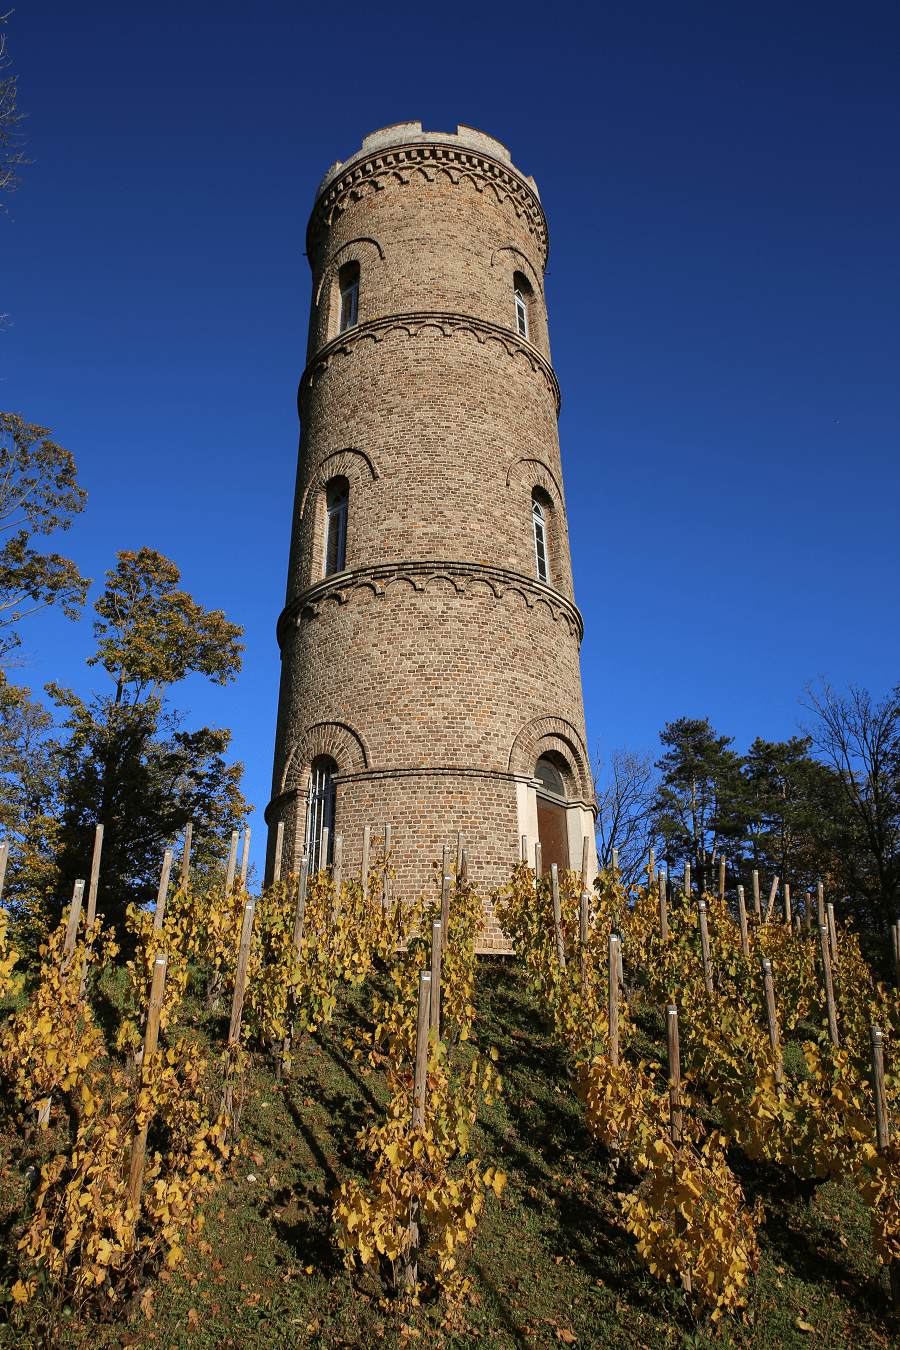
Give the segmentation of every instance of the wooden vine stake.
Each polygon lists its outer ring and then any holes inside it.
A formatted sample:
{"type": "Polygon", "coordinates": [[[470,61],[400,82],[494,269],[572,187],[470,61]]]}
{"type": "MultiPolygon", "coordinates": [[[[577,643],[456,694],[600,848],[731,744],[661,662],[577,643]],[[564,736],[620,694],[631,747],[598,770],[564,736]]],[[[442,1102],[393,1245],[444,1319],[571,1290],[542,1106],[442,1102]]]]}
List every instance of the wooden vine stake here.
{"type": "Polygon", "coordinates": [[[891,937],[894,968],[894,975],[895,987],[900,989],[900,921],[891,926],[891,937]]]}
{"type": "Polygon", "coordinates": [[[726,860],[724,855],[720,857],[719,866],[718,898],[721,903],[724,903],[725,895],[726,871],[726,860]]]}
{"type": "Polygon", "coordinates": [[[535,841],[535,866],[534,870],[535,882],[535,886],[543,875],[542,856],[542,847],[539,841],[535,841]]]}
{"type": "Polygon", "coordinates": [[[521,848],[520,861],[527,865],[528,857],[528,836],[524,833],[521,837],[521,848]]]}
{"type": "Polygon", "coordinates": [[[361,864],[361,874],[362,896],[364,906],[368,901],[368,893],[369,859],[370,852],[371,834],[371,826],[365,825],[363,833],[361,864]]]}
{"type": "Polygon", "coordinates": [[[249,825],[244,831],[240,872],[241,889],[245,891],[248,871],[249,859],[249,845],[251,833],[249,825]]]}
{"type": "Polygon", "coordinates": [[[609,939],[608,980],[608,1008],[609,1052],[611,1066],[616,1067],[619,1063],[619,1042],[618,1038],[619,1024],[619,938],[615,933],[611,933],[609,939]]]}
{"type": "Polygon", "coordinates": [[[822,881],[817,881],[817,888],[818,922],[819,927],[826,923],[826,915],[824,897],[824,889],[822,881]]]}
{"type": "Polygon", "coordinates": [[[885,1086],[882,1032],[876,1024],[871,1024],[870,1030],[876,1127],[876,1141],[879,1149],[887,1149],[890,1142],[890,1124],[885,1086]]]}
{"type": "Polygon", "coordinates": [[[754,913],[757,920],[761,918],[760,892],[759,883],[759,875],[758,870],[753,870],[752,876],[754,907],[754,913]]]}
{"type": "Polygon", "coordinates": [[[81,913],[83,893],[85,884],[84,880],[76,880],[73,891],[73,897],[70,908],[60,969],[61,976],[65,977],[69,970],[74,953],[81,913]]]}
{"type": "Polygon", "coordinates": [[[805,892],[805,907],[804,926],[807,931],[811,930],[812,899],[812,895],[810,891],[805,892]]]}
{"type": "Polygon", "coordinates": [[[236,868],[238,841],[239,836],[238,831],[232,831],[231,840],[226,875],[226,896],[230,893],[233,887],[236,868]]]}
{"type": "Polygon", "coordinates": [[[9,851],[9,844],[5,840],[0,847],[0,898],[2,896],[9,851]]]}
{"type": "Polygon", "coordinates": [[[442,950],[446,950],[449,934],[450,895],[452,880],[449,870],[449,849],[446,845],[443,850],[442,865],[441,894],[441,934],[440,934],[442,950]]]}
{"type": "Polygon", "coordinates": [[[765,918],[765,923],[770,923],[772,920],[779,881],[779,877],[775,876],[773,880],[768,901],[765,918]]]}
{"type": "Polygon", "coordinates": [[[829,1034],[832,1044],[836,1047],[840,1045],[836,1014],[829,946],[829,937],[827,925],[823,922],[819,925],[821,961],[824,987],[826,999],[829,1034]]]}
{"type": "Polygon", "coordinates": [[[745,903],[744,888],[741,884],[737,888],[739,919],[741,935],[742,949],[744,956],[749,959],[750,952],[749,947],[749,942],[748,927],[745,903]]]}
{"type": "Polygon", "coordinates": [[[462,870],[463,843],[464,837],[462,831],[458,831],[457,836],[456,873],[456,877],[459,878],[462,870]]]}
{"type": "MultiPolygon", "coordinates": [[[[420,971],[419,978],[418,1013],[415,1058],[412,1115],[412,1127],[414,1131],[424,1129],[425,1110],[427,1087],[427,1074],[430,1024],[431,1020],[431,974],[427,971],[420,971]]],[[[408,1228],[408,1243],[405,1263],[404,1282],[407,1289],[415,1289],[417,1282],[417,1266],[419,1250],[419,1208],[417,1199],[410,1202],[408,1228]]]]}
{"type": "Polygon", "coordinates": [[[668,1060],[669,1093],[670,1107],[670,1135],[674,1148],[682,1147],[683,1132],[683,1117],[681,1091],[680,1048],[677,1006],[673,1004],[667,1004],[665,1009],[666,1017],[666,1036],[668,1060]]]}
{"type": "Polygon", "coordinates": [[[785,923],[789,930],[792,928],[792,914],[790,890],[790,885],[786,882],[783,887],[784,916],[785,923]]]}
{"type": "Polygon", "coordinates": [[[386,823],[384,827],[384,865],[383,888],[383,905],[386,911],[391,909],[391,879],[389,870],[390,864],[391,840],[391,825],[386,823]]]}
{"type": "Polygon", "coordinates": [[[838,958],[838,954],[837,937],[833,903],[829,902],[826,907],[828,925],[832,959],[835,962],[838,958]]]}
{"type": "Polygon", "coordinates": [[[620,871],[618,855],[618,848],[612,848],[612,866],[614,877],[618,875],[620,871]]]}
{"type": "Polygon", "coordinates": [[[238,1050],[242,1012],[245,993],[256,901],[250,898],[244,906],[241,933],[239,945],[227,1049],[225,1059],[226,1080],[219,1113],[232,1123],[232,1134],[236,1134],[238,1121],[234,1117],[233,1082],[230,1076],[230,1071],[238,1050]]]}
{"type": "Polygon", "coordinates": [[[686,860],[684,870],[684,894],[687,901],[690,901],[692,893],[691,868],[691,863],[686,860]]]}
{"type": "Polygon", "coordinates": [[[440,1037],[441,977],[442,951],[442,925],[440,920],[433,920],[432,925],[430,1004],[430,1027],[436,1029],[436,1037],[440,1037]]]}
{"type": "Polygon", "coordinates": [[[655,849],[650,847],[649,854],[649,861],[647,871],[647,892],[649,893],[656,870],[655,865],[655,849]]]}
{"type": "Polygon", "coordinates": [[[189,821],[185,829],[182,861],[181,884],[182,891],[186,891],[188,886],[193,825],[189,821]]]}
{"type": "Polygon", "coordinates": [[[564,971],[566,967],[565,945],[562,924],[560,891],[557,863],[552,863],[551,868],[551,877],[552,899],[555,934],[556,938],[557,954],[560,969],[564,971]]]}
{"type": "Polygon", "coordinates": [[[587,889],[588,883],[589,847],[589,837],[585,835],[583,841],[583,847],[581,877],[581,886],[583,891],[587,889]]]}
{"type": "Polygon", "coordinates": [[[764,956],[760,958],[763,976],[766,1012],[770,1043],[775,1059],[775,1073],[776,1083],[780,1086],[783,1080],[783,1064],[780,1048],[779,1032],[775,999],[773,974],[770,960],[764,956]]]}
{"type": "MultiPolygon", "coordinates": [[[[167,954],[158,952],[155,957],[141,1062],[141,1077],[142,1085],[150,1069],[157,1045],[167,965],[167,954]]],[[[149,1118],[133,1139],[131,1155],[128,1193],[132,1216],[132,1223],[136,1226],[139,1213],[145,1163],[149,1118]]]]}
{"type": "Polygon", "coordinates": [[[462,851],[461,876],[461,881],[463,886],[468,885],[468,850],[464,847],[462,851]]]}
{"type": "Polygon", "coordinates": [[[589,935],[590,901],[590,894],[584,889],[580,897],[579,932],[580,978],[582,987],[586,981],[586,958],[589,935]]]}
{"type": "Polygon", "coordinates": [[[277,826],[273,864],[272,883],[277,885],[281,879],[282,860],[284,837],[284,821],[280,820],[277,826]]]}
{"type": "Polygon", "coordinates": [[[660,934],[662,943],[668,942],[669,935],[667,913],[666,880],[666,874],[661,870],[657,873],[658,883],[658,894],[660,925],[660,934]]]}
{"type": "Polygon", "coordinates": [[[706,991],[709,995],[713,995],[713,978],[708,931],[706,904],[704,900],[698,899],[698,912],[703,968],[706,991]]]}
{"type": "MultiPolygon", "coordinates": [[[[95,826],[95,836],[88,896],[86,924],[86,941],[79,994],[80,999],[84,997],[87,983],[88,968],[92,951],[90,936],[95,922],[99,880],[99,873],[104,827],[101,823],[95,826]]],[[[5,870],[5,854],[2,859],[2,872],[0,872],[0,893],[2,893],[2,881],[5,870]]],[[[8,845],[4,844],[1,849],[6,850],[8,845]]]]}
{"type": "Polygon", "coordinates": [[[164,854],[163,863],[154,914],[153,931],[158,932],[162,929],[164,922],[168,888],[173,856],[172,850],[167,849],[164,854]]]}

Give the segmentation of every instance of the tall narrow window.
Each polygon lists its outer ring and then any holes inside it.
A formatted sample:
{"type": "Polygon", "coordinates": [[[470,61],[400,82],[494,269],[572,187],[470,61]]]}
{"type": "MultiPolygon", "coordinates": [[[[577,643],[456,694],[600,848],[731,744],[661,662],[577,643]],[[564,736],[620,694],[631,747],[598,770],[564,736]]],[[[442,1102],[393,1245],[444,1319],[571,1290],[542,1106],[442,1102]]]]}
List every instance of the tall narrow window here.
{"type": "Polygon", "coordinates": [[[545,583],[549,581],[546,528],[546,514],[543,506],[536,496],[533,495],[532,516],[537,578],[545,583]]]}
{"type": "Polygon", "coordinates": [[[531,340],[529,329],[529,311],[532,298],[532,288],[524,274],[516,271],[513,276],[516,329],[517,333],[529,341],[531,340]]]}
{"type": "Polygon", "coordinates": [[[310,857],[310,875],[329,865],[333,857],[333,845],[336,789],[334,779],[339,767],[334,761],[326,756],[313,761],[310,781],[307,832],[307,846],[310,857]]]}
{"type": "Polygon", "coordinates": [[[356,325],[358,320],[358,305],[360,274],[359,263],[348,263],[340,270],[339,277],[340,301],[340,331],[342,332],[356,325]]]}
{"type": "Polygon", "coordinates": [[[349,485],[346,479],[340,478],[329,484],[326,493],[327,531],[326,541],[325,576],[344,570],[345,565],[347,520],[349,497],[349,485]]]}
{"type": "Polygon", "coordinates": [[[515,295],[515,300],[517,332],[528,339],[527,306],[524,296],[520,290],[516,288],[515,295]]]}

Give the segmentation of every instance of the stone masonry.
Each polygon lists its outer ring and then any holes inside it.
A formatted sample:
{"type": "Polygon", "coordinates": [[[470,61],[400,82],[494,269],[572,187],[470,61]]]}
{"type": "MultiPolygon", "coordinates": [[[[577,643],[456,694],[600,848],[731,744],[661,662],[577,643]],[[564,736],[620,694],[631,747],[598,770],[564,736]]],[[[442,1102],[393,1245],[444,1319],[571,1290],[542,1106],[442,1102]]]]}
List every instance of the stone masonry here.
{"type": "MultiPolygon", "coordinates": [[[[548,756],[565,782],[565,823],[572,866],[580,868],[584,836],[595,871],[592,782],[586,745],[579,661],[582,619],[574,602],[557,427],[559,388],[551,365],[543,287],[549,241],[536,184],[513,167],[507,149],[482,133],[460,126],[455,134],[422,133],[419,123],[407,123],[367,136],[360,152],[329,170],[318,189],[306,236],[313,281],[307,364],[299,386],[300,442],[286,604],[276,627],[282,660],[267,865],[271,876],[277,822],[284,821],[283,873],[296,869],[307,841],[309,781],[315,761],[336,764],[335,831],[344,838],[345,866],[358,867],[363,825],[379,836],[389,821],[400,894],[433,887],[431,865],[463,830],[471,874],[487,892],[507,878],[527,835],[530,862],[537,833],[537,758],[548,756]],[[344,568],[325,576],[326,496],[335,479],[349,485],[344,568]],[[350,263],[359,268],[357,323],[340,332],[340,282],[350,263]],[[532,511],[536,497],[547,521],[549,579],[538,579],[532,511]],[[527,306],[528,337],[517,331],[516,289],[527,306]]],[[[510,949],[490,910],[484,949],[510,949]]]]}

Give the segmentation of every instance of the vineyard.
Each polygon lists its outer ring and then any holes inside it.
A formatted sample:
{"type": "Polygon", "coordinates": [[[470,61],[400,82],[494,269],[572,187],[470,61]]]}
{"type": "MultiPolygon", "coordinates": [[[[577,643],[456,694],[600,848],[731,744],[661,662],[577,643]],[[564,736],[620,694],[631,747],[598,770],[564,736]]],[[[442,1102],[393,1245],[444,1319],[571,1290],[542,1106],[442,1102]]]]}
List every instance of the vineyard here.
{"type": "Polygon", "coordinates": [[[876,976],[820,889],[799,912],[755,894],[703,894],[648,867],[646,884],[626,889],[614,865],[587,889],[584,873],[518,869],[492,899],[518,954],[514,964],[475,958],[483,905],[461,837],[435,868],[432,891],[414,900],[397,894],[389,838],[365,833],[352,864],[335,838],[333,867],[286,878],[250,897],[234,834],[224,886],[198,893],[191,884],[188,837],[179,878],[167,852],[154,909],[129,911],[126,932],[111,934],[98,913],[99,826],[93,871],[40,951],[40,970],[24,968],[0,911],[0,990],[6,1011],[0,1042],[4,1306],[0,1343],[15,1345],[371,1345],[383,1339],[461,1344],[483,1335],[504,1344],[615,1344],[625,1330],[643,1347],[699,1337],[746,1345],[803,1342],[886,1344],[900,1290],[900,1082],[894,1050],[900,1030],[900,991],[876,976]]]}

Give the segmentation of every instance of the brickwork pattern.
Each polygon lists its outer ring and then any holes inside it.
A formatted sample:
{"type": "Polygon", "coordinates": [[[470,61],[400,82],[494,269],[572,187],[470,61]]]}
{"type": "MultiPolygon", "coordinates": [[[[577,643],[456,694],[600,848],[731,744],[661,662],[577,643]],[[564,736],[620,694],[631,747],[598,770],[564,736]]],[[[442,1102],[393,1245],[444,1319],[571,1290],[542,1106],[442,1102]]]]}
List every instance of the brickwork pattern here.
{"type": "MultiPolygon", "coordinates": [[[[517,783],[533,783],[534,757],[550,749],[562,765],[570,799],[591,802],[579,663],[582,622],[574,602],[557,427],[559,390],[551,364],[542,284],[548,235],[536,186],[512,167],[507,151],[485,135],[460,128],[456,136],[424,136],[416,123],[374,134],[350,160],[329,170],[317,196],[306,237],[313,281],[308,360],[298,393],[301,430],[286,605],[277,628],[283,662],[269,826],[285,821],[286,864],[304,845],[306,792],[315,755],[329,754],[338,764],[336,829],[347,839],[361,838],[363,825],[391,822],[402,884],[409,894],[428,883],[431,863],[461,828],[467,836],[473,873],[488,887],[504,881],[519,855],[517,783]],[[350,484],[344,571],[324,578],[327,483],[337,476],[350,484]],[[340,334],[338,273],[348,261],[359,265],[358,323],[340,334]],[[548,506],[549,581],[537,579],[531,509],[535,488],[548,506]],[[515,275],[527,279],[528,336],[516,333],[515,275]]],[[[493,917],[491,942],[505,943],[493,917]]]]}

